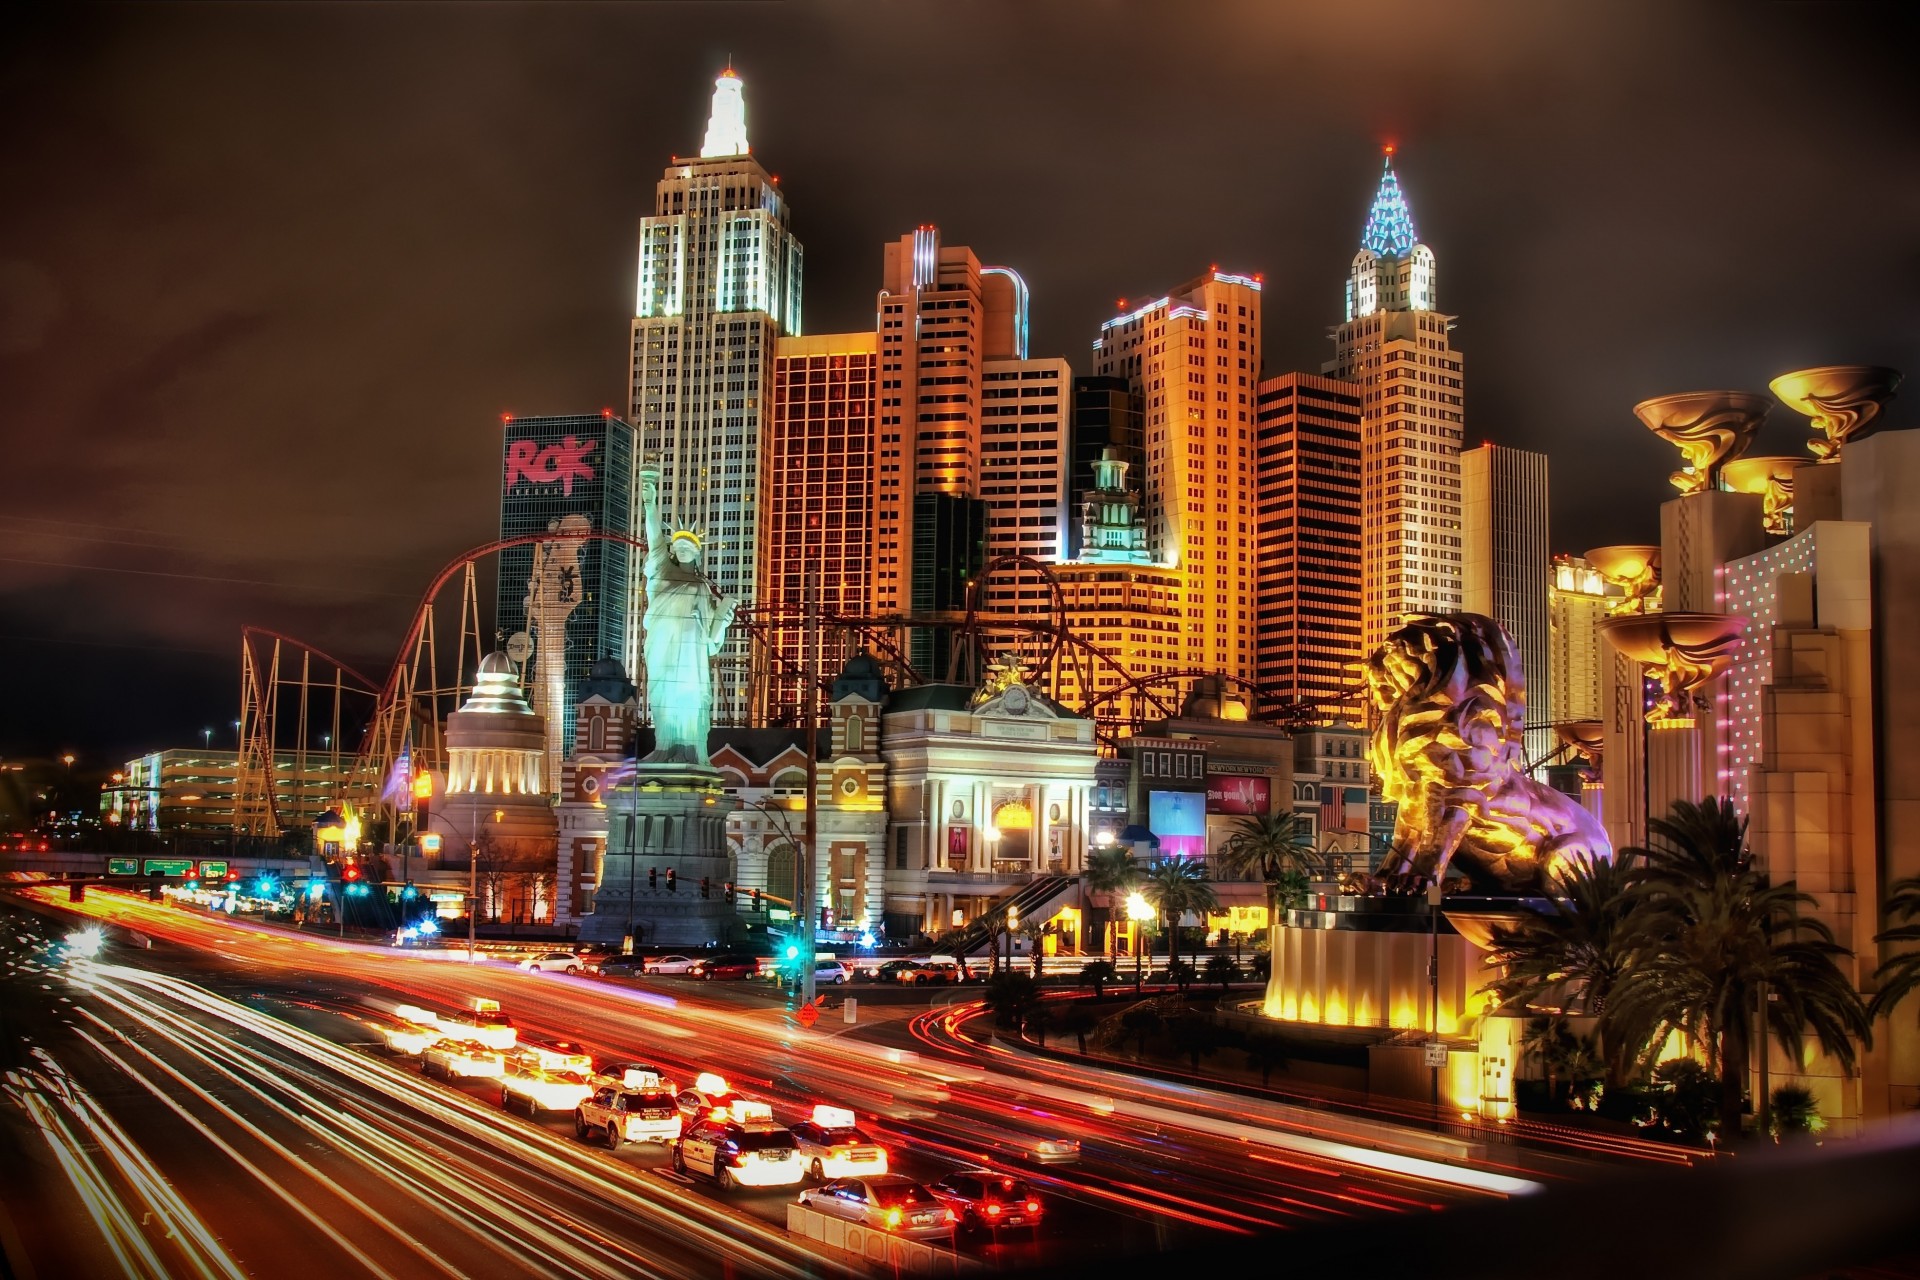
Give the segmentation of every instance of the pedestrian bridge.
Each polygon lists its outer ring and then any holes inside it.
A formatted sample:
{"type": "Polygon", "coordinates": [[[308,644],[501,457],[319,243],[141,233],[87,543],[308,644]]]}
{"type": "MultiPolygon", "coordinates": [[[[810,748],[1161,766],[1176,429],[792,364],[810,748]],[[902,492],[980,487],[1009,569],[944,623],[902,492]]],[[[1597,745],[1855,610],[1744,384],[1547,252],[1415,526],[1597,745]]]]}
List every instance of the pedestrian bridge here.
{"type": "Polygon", "coordinates": [[[224,878],[231,872],[244,879],[264,874],[295,878],[312,873],[325,878],[324,864],[308,857],[266,857],[254,855],[195,857],[180,857],[164,854],[122,854],[79,852],[0,851],[0,877],[7,880],[72,879],[137,882],[153,878],[171,879],[224,878]]]}

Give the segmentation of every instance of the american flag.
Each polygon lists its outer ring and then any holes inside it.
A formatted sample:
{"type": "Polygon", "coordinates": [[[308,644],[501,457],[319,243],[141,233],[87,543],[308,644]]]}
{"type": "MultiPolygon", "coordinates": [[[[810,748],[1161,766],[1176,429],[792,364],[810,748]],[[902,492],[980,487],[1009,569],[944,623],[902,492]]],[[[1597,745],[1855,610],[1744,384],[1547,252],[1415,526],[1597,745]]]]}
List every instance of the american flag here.
{"type": "Polygon", "coordinates": [[[1341,789],[1322,785],[1319,789],[1319,826],[1322,831],[1340,831],[1346,829],[1345,807],[1341,789]]]}

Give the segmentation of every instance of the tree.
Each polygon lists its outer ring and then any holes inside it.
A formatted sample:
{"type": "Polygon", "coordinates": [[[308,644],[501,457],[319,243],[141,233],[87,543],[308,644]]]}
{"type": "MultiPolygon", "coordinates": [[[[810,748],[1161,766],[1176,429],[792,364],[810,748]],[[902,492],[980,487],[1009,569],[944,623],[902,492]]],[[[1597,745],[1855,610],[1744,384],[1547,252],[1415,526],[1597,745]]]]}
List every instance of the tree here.
{"type": "Polygon", "coordinates": [[[1810,1138],[1825,1130],[1826,1124],[1819,1112],[1812,1090],[1799,1086],[1787,1085],[1776,1089],[1771,1096],[1770,1117],[1770,1135],[1776,1143],[1797,1138],[1810,1138]]]}
{"type": "Polygon", "coordinates": [[[1223,954],[1216,954],[1209,957],[1204,967],[1204,972],[1209,981],[1218,981],[1223,992],[1227,990],[1230,983],[1239,976],[1239,967],[1232,958],[1223,954]]]}
{"type": "Polygon", "coordinates": [[[1212,1054],[1223,1042],[1223,1033],[1211,1019],[1201,1014],[1186,1013],[1172,1020],[1167,1029],[1175,1049],[1187,1055],[1193,1072],[1199,1072],[1201,1059],[1212,1054]]]}
{"type": "Polygon", "coordinates": [[[1194,861],[1183,858],[1166,858],[1157,861],[1150,866],[1142,882],[1142,893],[1166,921],[1168,930],[1170,977],[1174,977],[1179,959],[1178,927],[1180,919],[1188,913],[1204,914],[1218,908],[1218,898],[1211,884],[1206,880],[1204,867],[1194,861]]]}
{"type": "Polygon", "coordinates": [[[1120,1026],[1127,1033],[1137,1037],[1137,1053],[1144,1058],[1148,1039],[1151,1035],[1166,1030],[1167,1019],[1154,1001],[1149,1000],[1131,1007],[1119,1016],[1120,1026]]]}
{"type": "Polygon", "coordinates": [[[1549,1099],[1557,1102],[1559,1092],[1558,1085],[1566,1055],[1566,1046],[1574,1037],[1566,1018],[1559,1015],[1529,1018],[1524,1025],[1519,1047],[1522,1057],[1531,1056],[1539,1061],[1547,1086],[1549,1099]]]}
{"type": "Polygon", "coordinates": [[[1607,1086],[1615,1089],[1625,1082],[1638,1046],[1627,1043],[1612,1022],[1609,999],[1635,954],[1636,937],[1629,924],[1637,900],[1631,892],[1638,876],[1631,850],[1612,861],[1571,862],[1562,869],[1553,902],[1545,909],[1531,908],[1514,927],[1497,931],[1489,959],[1502,970],[1490,987],[1502,1001],[1517,1001],[1528,1008],[1595,1018],[1607,1086]]]}
{"type": "Polygon", "coordinates": [[[1183,995],[1187,992],[1191,984],[1197,976],[1198,972],[1194,964],[1184,959],[1175,959],[1169,962],[1168,980],[1176,985],[1183,995]]]}
{"type": "Polygon", "coordinates": [[[1675,1031],[1702,1047],[1720,1082],[1719,1121],[1723,1135],[1738,1137],[1757,1008],[1767,1028],[1796,1061],[1803,1059],[1809,1030],[1848,1075],[1857,1068],[1856,1040],[1871,1044],[1871,1024],[1864,1003],[1838,961],[1849,954],[1823,922],[1797,914],[1814,900],[1789,882],[1775,886],[1756,868],[1746,842],[1746,823],[1727,801],[1711,798],[1701,803],[1676,802],[1671,817],[1648,824],[1656,840],[1646,852],[1647,874],[1636,887],[1632,916],[1635,956],[1615,987],[1609,1017],[1641,1051],[1655,1050],[1675,1031]]]}
{"type": "Polygon", "coordinates": [[[1094,989],[1094,997],[1096,1001],[1104,1000],[1104,985],[1120,980],[1116,966],[1111,961],[1104,959],[1096,959],[1083,966],[1079,978],[1080,985],[1091,985],[1094,989]]]}
{"type": "Polygon", "coordinates": [[[1306,874],[1312,867],[1313,853],[1310,828],[1294,813],[1290,811],[1275,815],[1258,815],[1242,818],[1215,855],[1215,861],[1224,872],[1237,878],[1255,877],[1267,885],[1269,927],[1275,927],[1288,907],[1282,897],[1297,895],[1297,905],[1304,905],[1309,884],[1306,874]]]}
{"type": "Polygon", "coordinates": [[[1137,885],[1140,873],[1130,848],[1116,846],[1098,849],[1086,859],[1085,882],[1089,890],[1105,894],[1108,898],[1107,931],[1108,953],[1110,959],[1117,959],[1117,933],[1116,922],[1120,914],[1113,906],[1137,885]]]}
{"type": "Polygon", "coordinates": [[[1271,1073],[1277,1067],[1285,1067],[1288,1061],[1285,1042],[1276,1035],[1267,1031],[1257,1030],[1247,1033],[1244,1042],[1249,1068],[1260,1071],[1263,1087],[1270,1086],[1271,1073]]]}
{"type": "Polygon", "coordinates": [[[1019,1027],[1023,1018],[1040,1000],[1039,984],[1028,974],[1006,970],[989,977],[981,996],[987,1008],[993,1011],[997,1026],[1010,1029],[1019,1027]]]}
{"type": "Polygon", "coordinates": [[[1075,1000],[1066,1003],[1059,1013],[1053,1016],[1052,1026],[1059,1034],[1075,1036],[1080,1054],[1087,1054],[1087,1037],[1098,1021],[1094,1012],[1081,1001],[1075,1000]]]}
{"type": "MultiPolygon", "coordinates": [[[[1895,1006],[1920,987],[1920,946],[1890,957],[1875,971],[1876,989],[1869,1006],[1870,1014],[1876,1018],[1888,1016],[1895,1006]]],[[[1874,937],[1877,944],[1920,943],[1920,876],[1898,880],[1889,886],[1889,895],[1884,911],[1889,927],[1874,937]]]]}
{"type": "Polygon", "coordinates": [[[1690,1058],[1677,1058],[1659,1064],[1653,1071],[1654,1088],[1653,1097],[1654,1117],[1661,1127],[1674,1136],[1687,1141],[1700,1142],[1714,1129],[1719,1090],[1717,1082],[1703,1065],[1690,1058]]]}
{"type": "Polygon", "coordinates": [[[1036,1004],[1025,1013],[1024,1027],[1027,1034],[1032,1035],[1041,1047],[1045,1047],[1047,1033],[1053,1027],[1054,1019],[1046,1003],[1042,1002],[1036,1004]]]}

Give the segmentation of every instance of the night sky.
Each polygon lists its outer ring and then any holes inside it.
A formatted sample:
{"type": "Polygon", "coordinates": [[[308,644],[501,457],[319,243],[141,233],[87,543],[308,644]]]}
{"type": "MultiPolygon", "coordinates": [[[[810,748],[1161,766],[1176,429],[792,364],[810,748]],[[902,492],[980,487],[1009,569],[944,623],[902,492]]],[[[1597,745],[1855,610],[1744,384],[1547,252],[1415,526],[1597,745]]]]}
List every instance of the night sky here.
{"type": "MultiPolygon", "coordinates": [[[[498,519],[499,415],[621,406],[637,220],[672,152],[698,152],[713,77],[730,56],[745,80],[753,150],[783,179],[806,255],[806,329],[870,329],[883,243],[926,221],[1032,284],[1034,355],[1063,354],[1083,373],[1101,319],[1217,265],[1265,276],[1266,371],[1320,367],[1385,141],[1399,144],[1398,167],[1466,359],[1466,435],[1550,452],[1556,549],[1652,539],[1674,456],[1630,417],[1641,397],[1713,386],[1758,388],[1786,369],[1845,360],[1920,368],[1920,152],[1903,6],[1825,4],[1079,3],[27,7],[0,50],[0,476],[0,757],[78,751],[89,764],[233,733],[243,623],[294,633],[383,674],[417,597],[442,562],[493,535],[498,519]]],[[[1777,409],[1757,452],[1802,451],[1802,420],[1777,409]]],[[[1896,426],[1920,415],[1912,392],[1892,410],[1896,426]]]]}

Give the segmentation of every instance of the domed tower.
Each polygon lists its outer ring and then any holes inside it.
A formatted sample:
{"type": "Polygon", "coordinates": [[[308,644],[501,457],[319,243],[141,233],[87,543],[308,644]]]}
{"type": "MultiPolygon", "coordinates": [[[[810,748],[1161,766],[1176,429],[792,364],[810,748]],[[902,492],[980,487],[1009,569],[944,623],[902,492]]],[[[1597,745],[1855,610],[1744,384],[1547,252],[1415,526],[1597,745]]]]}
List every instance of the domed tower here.
{"type": "Polygon", "coordinates": [[[447,720],[448,773],[444,803],[432,813],[431,826],[444,835],[450,858],[476,845],[490,845],[497,856],[540,857],[551,863],[558,829],[548,794],[545,771],[545,722],[529,705],[509,656],[496,650],[480,662],[472,694],[447,720]]]}

